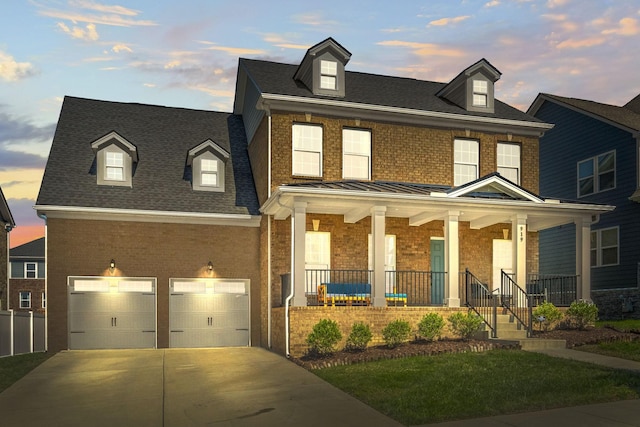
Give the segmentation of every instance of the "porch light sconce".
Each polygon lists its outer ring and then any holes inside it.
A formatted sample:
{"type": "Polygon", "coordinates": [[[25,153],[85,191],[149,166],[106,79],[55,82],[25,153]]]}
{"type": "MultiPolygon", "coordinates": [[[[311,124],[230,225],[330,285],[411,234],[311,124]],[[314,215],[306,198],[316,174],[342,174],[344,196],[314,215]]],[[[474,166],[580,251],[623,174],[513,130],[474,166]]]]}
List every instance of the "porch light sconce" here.
{"type": "Polygon", "coordinates": [[[313,219],[312,221],[313,227],[313,231],[316,232],[320,229],[319,228],[320,220],[318,219],[313,219]]]}
{"type": "Polygon", "coordinates": [[[207,268],[209,272],[213,271],[213,265],[211,261],[209,261],[207,265],[207,268]]]}
{"type": "Polygon", "coordinates": [[[109,269],[112,273],[114,271],[116,264],[114,259],[111,259],[110,263],[109,264],[109,269]]]}
{"type": "Polygon", "coordinates": [[[502,229],[503,234],[503,238],[504,240],[508,240],[509,236],[509,229],[502,229]]]}

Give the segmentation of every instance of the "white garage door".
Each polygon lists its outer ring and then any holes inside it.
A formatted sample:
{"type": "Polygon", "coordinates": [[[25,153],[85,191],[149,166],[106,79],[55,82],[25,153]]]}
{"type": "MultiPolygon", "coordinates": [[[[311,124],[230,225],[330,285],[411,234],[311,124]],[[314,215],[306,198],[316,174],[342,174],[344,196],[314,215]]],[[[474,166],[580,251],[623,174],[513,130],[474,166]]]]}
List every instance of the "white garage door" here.
{"type": "Polygon", "coordinates": [[[69,294],[68,301],[69,349],[115,349],[138,348],[156,348],[156,280],[151,278],[70,277],[68,282],[69,294]]]}
{"type": "Polygon", "coordinates": [[[232,346],[250,346],[250,339],[249,280],[241,279],[170,279],[170,347],[175,348],[219,347],[232,346]]]}

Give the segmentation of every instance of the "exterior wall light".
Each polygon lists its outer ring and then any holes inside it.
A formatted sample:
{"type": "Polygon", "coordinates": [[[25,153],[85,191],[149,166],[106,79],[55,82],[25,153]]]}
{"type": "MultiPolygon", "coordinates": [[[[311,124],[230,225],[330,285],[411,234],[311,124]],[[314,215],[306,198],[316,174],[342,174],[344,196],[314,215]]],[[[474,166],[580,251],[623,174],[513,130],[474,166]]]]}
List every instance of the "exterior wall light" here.
{"type": "Polygon", "coordinates": [[[114,259],[111,259],[109,266],[109,270],[112,272],[114,271],[116,264],[114,259]]]}
{"type": "Polygon", "coordinates": [[[211,271],[209,272],[213,271],[213,265],[211,261],[209,261],[207,265],[208,271],[211,271]]]}

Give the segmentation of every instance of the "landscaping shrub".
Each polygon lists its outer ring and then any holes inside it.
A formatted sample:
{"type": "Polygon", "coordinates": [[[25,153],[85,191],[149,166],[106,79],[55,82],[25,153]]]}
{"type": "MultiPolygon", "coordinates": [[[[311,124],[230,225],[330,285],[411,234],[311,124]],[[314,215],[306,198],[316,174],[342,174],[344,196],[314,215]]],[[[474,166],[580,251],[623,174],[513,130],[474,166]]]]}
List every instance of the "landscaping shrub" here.
{"type": "Polygon", "coordinates": [[[421,320],[418,325],[418,334],[424,339],[428,341],[434,341],[440,337],[445,324],[442,316],[436,313],[429,313],[424,316],[421,320]]]}
{"type": "Polygon", "coordinates": [[[314,325],[312,331],[307,338],[307,343],[309,346],[309,353],[322,356],[331,354],[335,352],[335,348],[338,342],[343,338],[337,322],[329,319],[321,319],[318,323],[314,325]]]}
{"type": "Polygon", "coordinates": [[[566,312],[567,317],[571,320],[572,326],[583,331],[587,326],[594,325],[596,320],[598,320],[598,310],[595,304],[589,301],[581,300],[572,302],[569,308],[566,312]]]}
{"type": "Polygon", "coordinates": [[[372,338],[372,334],[369,325],[361,322],[357,322],[352,325],[351,331],[347,339],[345,349],[349,351],[364,351],[367,347],[372,338]]]}
{"type": "Polygon", "coordinates": [[[464,340],[470,339],[473,335],[479,331],[483,323],[483,321],[481,317],[473,313],[462,314],[460,311],[449,316],[448,320],[451,326],[451,329],[454,334],[460,337],[464,340]]]}
{"type": "Polygon", "coordinates": [[[394,348],[400,345],[408,340],[411,332],[411,328],[410,324],[406,321],[402,320],[396,320],[391,322],[385,326],[382,331],[382,335],[384,340],[386,344],[389,348],[394,348]]]}
{"type": "Polygon", "coordinates": [[[553,303],[549,302],[544,302],[538,306],[532,311],[534,321],[540,324],[541,328],[542,328],[546,331],[550,330],[558,322],[563,318],[563,314],[553,303]]]}

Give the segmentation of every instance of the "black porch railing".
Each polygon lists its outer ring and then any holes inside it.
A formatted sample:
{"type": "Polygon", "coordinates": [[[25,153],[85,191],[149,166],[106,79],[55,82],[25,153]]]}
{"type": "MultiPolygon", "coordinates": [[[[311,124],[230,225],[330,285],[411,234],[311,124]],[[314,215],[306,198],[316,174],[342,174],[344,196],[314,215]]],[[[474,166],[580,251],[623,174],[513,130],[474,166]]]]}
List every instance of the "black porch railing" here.
{"type": "Polygon", "coordinates": [[[484,284],[467,269],[464,273],[461,273],[461,281],[464,285],[463,302],[473,311],[480,316],[491,331],[491,337],[497,338],[497,301],[496,296],[488,289],[487,285],[484,284]]]}
{"type": "Polygon", "coordinates": [[[544,301],[550,302],[557,306],[568,306],[577,299],[577,275],[545,274],[533,273],[528,275],[527,282],[527,293],[534,294],[544,295],[544,301]]]}
{"type": "MultiPolygon", "coordinates": [[[[394,270],[385,272],[385,290],[388,305],[399,306],[404,306],[406,301],[406,306],[418,306],[443,305],[446,279],[446,272],[416,271],[404,271],[394,270]]],[[[341,270],[307,269],[305,273],[305,292],[307,297],[308,305],[318,305],[318,286],[323,284],[332,283],[358,284],[367,283],[373,285],[373,270],[341,270]]]]}

